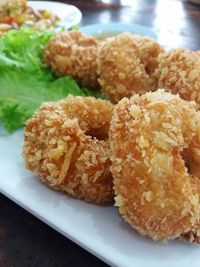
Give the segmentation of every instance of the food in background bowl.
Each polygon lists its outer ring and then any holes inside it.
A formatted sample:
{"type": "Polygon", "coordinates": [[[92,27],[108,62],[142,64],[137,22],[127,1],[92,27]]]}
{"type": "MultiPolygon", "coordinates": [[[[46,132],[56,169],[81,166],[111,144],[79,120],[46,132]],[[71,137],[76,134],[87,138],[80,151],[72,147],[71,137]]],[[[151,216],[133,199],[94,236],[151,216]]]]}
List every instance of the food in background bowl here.
{"type": "Polygon", "coordinates": [[[1,0],[0,3],[0,22],[3,23],[10,23],[14,21],[18,24],[21,24],[23,21],[23,19],[27,9],[27,4],[26,0],[1,0]]]}
{"type": "Polygon", "coordinates": [[[1,0],[0,3],[0,35],[1,35],[8,31],[12,29],[15,29],[23,25],[29,26],[36,29],[44,29],[54,27],[57,23],[60,20],[58,16],[47,10],[35,10],[30,6],[28,4],[26,0],[1,0]]]}

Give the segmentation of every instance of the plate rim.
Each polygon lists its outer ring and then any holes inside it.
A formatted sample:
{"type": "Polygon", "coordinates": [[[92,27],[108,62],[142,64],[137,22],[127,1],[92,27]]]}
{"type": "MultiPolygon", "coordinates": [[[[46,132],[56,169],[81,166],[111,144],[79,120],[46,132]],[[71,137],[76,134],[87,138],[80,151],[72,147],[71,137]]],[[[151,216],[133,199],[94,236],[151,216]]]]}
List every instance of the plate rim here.
{"type": "MultiPolygon", "coordinates": [[[[46,9],[48,10],[48,5],[56,5],[61,7],[63,6],[72,8],[74,13],[76,12],[76,19],[74,19],[75,23],[67,22],[67,17],[65,18],[60,18],[62,19],[58,22],[58,26],[66,26],[64,25],[68,23],[68,25],[66,27],[67,29],[75,25],[79,25],[81,22],[83,17],[82,13],[80,9],[74,5],[62,2],[50,1],[41,1],[35,0],[37,1],[31,0],[26,1],[31,5],[32,4],[37,6],[37,4],[43,4],[47,5],[46,9]]],[[[55,10],[55,14],[59,16],[61,16],[56,12],[55,10]]]]}
{"type": "MultiPolygon", "coordinates": [[[[121,236],[127,239],[127,234],[136,241],[127,244],[132,244],[131,251],[136,248],[136,253],[130,254],[130,248],[127,255],[124,251],[119,253],[119,246],[113,246],[116,242],[115,238],[109,242],[105,235],[101,240],[101,234],[96,229],[110,231],[114,224],[114,231],[111,231],[111,235],[116,234],[119,230],[118,225],[119,221],[113,224],[110,218],[120,220],[127,229],[127,225],[112,206],[108,206],[104,214],[105,207],[103,210],[97,205],[97,210],[95,209],[96,205],[90,204],[92,209],[89,208],[84,211],[83,222],[87,223],[86,217],[88,213],[96,216],[98,214],[108,216],[103,218],[106,226],[107,224],[107,217],[110,222],[106,228],[100,225],[96,225],[92,219],[92,225],[94,223],[94,229],[89,233],[87,228],[83,224],[78,230],[79,224],[73,224],[73,220],[77,220],[77,214],[72,212],[73,219],[66,222],[67,217],[64,213],[57,221],[56,216],[67,207],[72,207],[72,210],[78,207],[77,213],[88,204],[83,201],[71,198],[65,195],[50,189],[41,183],[40,180],[33,176],[30,171],[26,171],[24,167],[21,174],[18,170],[23,166],[23,159],[18,157],[22,150],[23,142],[23,128],[0,140],[0,145],[4,152],[5,146],[8,150],[9,154],[0,153],[0,159],[3,160],[2,168],[0,164],[0,193],[6,196],[33,215],[57,231],[111,266],[117,266],[130,267],[132,263],[141,267],[147,267],[160,266],[161,261],[161,256],[165,258],[169,253],[169,258],[161,264],[164,267],[175,267],[179,263],[186,267],[188,263],[192,261],[193,266],[199,266],[200,260],[199,256],[200,247],[195,245],[171,241],[168,248],[164,244],[154,242],[148,238],[142,237],[130,228],[125,230],[131,230],[130,232],[125,231],[121,236]],[[49,206],[50,213],[45,214],[46,206],[46,202],[43,203],[43,198],[50,199],[55,200],[64,204],[57,214],[57,204],[54,209],[51,201],[49,206]],[[11,174],[13,169],[17,173],[16,184],[13,185],[11,174]],[[143,246],[144,252],[144,256],[135,257],[138,247],[142,251],[141,246],[143,246]],[[28,191],[28,198],[24,203],[24,190],[27,190],[27,185],[33,194],[28,191]],[[14,161],[10,161],[6,163],[9,156],[14,157],[14,161]],[[153,248],[153,258],[148,256],[151,251],[153,248]],[[172,250],[176,251],[172,255],[168,252],[172,250]],[[38,201],[38,195],[41,196],[41,192],[43,197],[38,201]],[[157,259],[157,251],[161,253],[157,259]],[[28,181],[28,184],[23,185],[24,181],[28,181]],[[90,233],[94,233],[95,228],[95,232],[94,238],[90,233]],[[40,207],[38,210],[38,203],[40,203],[40,207]],[[161,250],[156,248],[162,246],[161,250]],[[75,200],[75,205],[71,205],[75,200]],[[191,253],[194,249],[195,254],[191,253]],[[63,227],[63,218],[65,223],[63,227]],[[183,252],[187,250],[188,254],[183,252]],[[93,242],[97,243],[96,247],[93,242]],[[5,179],[7,175],[9,179],[5,179]],[[99,239],[95,239],[98,235],[99,239]],[[148,253],[145,253],[146,248],[148,253]],[[175,253],[175,258],[172,257],[175,253]],[[15,170],[14,166],[18,168],[15,170]],[[115,254],[117,251],[119,254],[115,254]],[[129,263],[130,258],[132,259],[129,263]]],[[[122,244],[128,242],[124,238],[122,244]]],[[[91,226],[90,219],[88,224],[91,226]]]]}
{"type": "Polygon", "coordinates": [[[134,32],[135,29],[135,34],[139,34],[143,35],[148,36],[156,40],[158,36],[157,35],[156,31],[152,30],[151,28],[144,25],[133,23],[113,22],[109,22],[111,23],[105,23],[87,24],[83,25],[80,27],[80,31],[81,31],[87,35],[93,35],[94,31],[98,31],[100,33],[105,32],[105,29],[108,33],[109,32],[113,30],[116,30],[116,32],[125,32],[126,30],[122,28],[128,27],[127,32],[134,32]],[[133,28],[133,31],[130,31],[130,28],[133,28]],[[117,28],[121,28],[121,30],[117,30],[117,28]]]}

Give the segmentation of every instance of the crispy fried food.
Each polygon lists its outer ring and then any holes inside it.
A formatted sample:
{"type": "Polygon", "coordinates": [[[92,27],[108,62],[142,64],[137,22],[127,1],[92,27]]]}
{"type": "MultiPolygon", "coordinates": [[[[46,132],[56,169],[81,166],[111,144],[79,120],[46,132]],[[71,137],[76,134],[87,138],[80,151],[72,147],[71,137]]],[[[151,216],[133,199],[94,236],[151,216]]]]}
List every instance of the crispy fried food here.
{"type": "Polygon", "coordinates": [[[185,100],[192,101],[194,100],[197,104],[200,109],[200,60],[197,52],[193,52],[185,49],[177,49],[160,56],[160,62],[159,67],[155,72],[158,79],[158,86],[167,90],[174,94],[179,94],[181,98],[185,100]]]}
{"type": "Polygon", "coordinates": [[[111,174],[109,170],[110,166],[110,151],[108,141],[108,132],[113,106],[107,101],[90,97],[69,97],[62,101],[54,102],[44,103],[35,114],[32,118],[27,121],[25,132],[24,156],[26,167],[41,178],[46,184],[55,189],[67,192],[70,195],[90,202],[101,203],[112,201],[113,191],[112,189],[113,183],[111,174]]]}
{"type": "Polygon", "coordinates": [[[200,50],[196,51],[195,52],[199,57],[200,55],[200,50]]]}
{"type": "Polygon", "coordinates": [[[140,52],[140,56],[141,60],[145,67],[146,72],[154,79],[154,87],[157,86],[157,80],[155,76],[154,78],[154,72],[157,67],[158,67],[159,63],[159,56],[165,52],[164,48],[158,43],[155,41],[149,38],[143,36],[137,35],[134,38],[140,52]]]}
{"type": "Polygon", "coordinates": [[[147,235],[155,240],[166,240],[176,238],[194,228],[199,222],[200,205],[199,200],[199,187],[200,183],[199,179],[200,167],[200,113],[196,111],[196,106],[194,102],[189,102],[182,100],[179,96],[168,93],[163,90],[157,90],[159,91],[147,93],[141,96],[135,95],[129,99],[124,98],[115,106],[111,123],[111,128],[109,133],[112,156],[112,163],[111,170],[114,178],[114,188],[116,195],[115,200],[120,212],[128,223],[143,235],[147,235]]]}
{"type": "Polygon", "coordinates": [[[157,88],[157,81],[153,75],[152,76],[154,70],[157,65],[157,58],[159,53],[163,52],[163,48],[158,44],[152,40],[144,37],[135,37],[129,33],[123,33],[111,39],[101,46],[97,60],[97,70],[99,77],[99,82],[102,89],[112,102],[116,103],[125,96],[129,97],[135,93],[143,94],[147,91],[153,90],[157,88]]]}
{"type": "Polygon", "coordinates": [[[97,76],[97,69],[96,60],[97,54],[100,44],[97,40],[92,37],[88,37],[84,36],[81,32],[77,31],[71,31],[69,32],[64,32],[56,34],[49,42],[44,53],[44,61],[47,65],[51,67],[54,72],[59,76],[64,76],[69,75],[74,77],[82,86],[86,86],[90,88],[94,88],[98,87],[97,76]]]}
{"type": "Polygon", "coordinates": [[[200,232],[200,222],[197,224],[196,224],[194,228],[187,233],[186,234],[182,234],[180,239],[184,241],[186,241],[192,243],[200,243],[200,235],[199,230],[200,232]]]}
{"type": "MultiPolygon", "coordinates": [[[[191,230],[186,233],[182,234],[181,237],[182,240],[193,243],[200,243],[200,217],[199,220],[194,225],[191,229],[191,230]]],[[[195,171],[195,175],[192,176],[193,180],[193,183],[196,190],[197,187],[197,191],[200,196],[200,187],[199,176],[200,170],[199,166],[197,166],[195,171]]],[[[197,149],[199,150],[200,148],[197,148],[196,151],[196,153],[199,153],[198,157],[196,156],[195,160],[199,162],[200,162],[200,152],[197,151],[197,149]]],[[[193,165],[195,163],[191,156],[190,159],[189,157],[190,161],[193,161],[193,165]]]]}

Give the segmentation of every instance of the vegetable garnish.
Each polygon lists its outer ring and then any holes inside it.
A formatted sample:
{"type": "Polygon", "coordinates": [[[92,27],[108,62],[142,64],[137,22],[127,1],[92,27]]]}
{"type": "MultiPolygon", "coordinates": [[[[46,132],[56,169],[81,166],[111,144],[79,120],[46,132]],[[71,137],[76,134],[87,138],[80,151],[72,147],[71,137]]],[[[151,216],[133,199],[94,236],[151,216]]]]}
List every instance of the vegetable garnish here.
{"type": "Polygon", "coordinates": [[[101,93],[99,91],[95,92],[85,88],[80,88],[76,82],[72,77],[64,77],[58,78],[54,76],[48,68],[46,68],[42,61],[42,54],[45,46],[53,34],[53,32],[47,31],[35,31],[29,28],[22,28],[16,31],[11,31],[4,35],[0,40],[0,121],[9,133],[18,128],[22,127],[27,119],[31,117],[36,109],[42,102],[58,100],[64,98],[69,94],[74,95],[86,96],[93,95],[91,96],[101,97],[101,93]]]}

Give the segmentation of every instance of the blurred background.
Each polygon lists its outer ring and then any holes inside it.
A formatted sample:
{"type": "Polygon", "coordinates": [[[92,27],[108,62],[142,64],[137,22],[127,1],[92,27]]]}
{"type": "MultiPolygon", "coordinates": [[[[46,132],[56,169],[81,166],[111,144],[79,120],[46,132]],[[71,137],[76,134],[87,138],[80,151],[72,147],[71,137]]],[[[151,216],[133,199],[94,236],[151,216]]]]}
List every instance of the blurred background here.
{"type": "Polygon", "coordinates": [[[192,50],[200,49],[200,36],[199,32],[200,26],[200,4],[199,6],[200,0],[136,0],[132,1],[128,0],[80,0],[74,1],[62,0],[63,2],[75,5],[80,9],[83,15],[82,24],[105,23],[116,22],[133,23],[140,24],[148,27],[156,31],[158,38],[158,42],[171,48],[182,47],[189,48],[192,50]]]}

